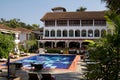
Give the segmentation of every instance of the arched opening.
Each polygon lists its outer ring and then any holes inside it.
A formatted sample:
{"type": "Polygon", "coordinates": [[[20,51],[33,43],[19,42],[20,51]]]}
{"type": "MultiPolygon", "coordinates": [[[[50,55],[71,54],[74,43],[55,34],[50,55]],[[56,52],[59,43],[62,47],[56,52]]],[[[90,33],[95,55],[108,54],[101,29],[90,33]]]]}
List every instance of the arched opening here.
{"type": "Polygon", "coordinates": [[[94,37],[99,37],[100,35],[100,34],[99,30],[95,30],[94,33],[94,37]]]}
{"type": "Polygon", "coordinates": [[[63,30],[63,37],[67,37],[67,30],[63,30]]]}
{"type": "Polygon", "coordinates": [[[101,30],[101,37],[104,37],[106,34],[106,30],[102,29],[104,30],[101,30]]]}
{"type": "Polygon", "coordinates": [[[86,30],[82,30],[82,34],[81,32],[82,36],[82,37],[86,37],[86,30]]]}
{"type": "Polygon", "coordinates": [[[52,47],[51,44],[53,42],[46,42],[45,41],[44,46],[48,48],[52,47]]]}
{"type": "Polygon", "coordinates": [[[80,43],[78,42],[70,42],[69,44],[69,48],[80,48],[80,43]]]}
{"type": "Polygon", "coordinates": [[[80,30],[75,30],[75,37],[80,37],[80,30]]]}
{"type": "Polygon", "coordinates": [[[56,44],[57,48],[65,48],[65,42],[57,42],[57,46],[56,44]]]}
{"type": "Polygon", "coordinates": [[[51,37],[55,37],[55,30],[51,30],[51,37]]]}
{"type": "Polygon", "coordinates": [[[74,33],[73,30],[69,30],[69,37],[74,37],[74,33]]]}
{"type": "Polygon", "coordinates": [[[88,37],[93,37],[93,30],[88,30],[88,37]]]}
{"type": "Polygon", "coordinates": [[[45,37],[49,37],[49,31],[47,30],[45,30],[45,37]]]}
{"type": "Polygon", "coordinates": [[[43,43],[42,42],[38,42],[40,43],[38,44],[39,48],[43,48],[43,43]]]}
{"type": "Polygon", "coordinates": [[[61,37],[61,30],[57,30],[57,37],[61,37]]]}
{"type": "Polygon", "coordinates": [[[55,47],[55,43],[53,42],[45,42],[44,45],[46,48],[54,48],[55,47]]]}

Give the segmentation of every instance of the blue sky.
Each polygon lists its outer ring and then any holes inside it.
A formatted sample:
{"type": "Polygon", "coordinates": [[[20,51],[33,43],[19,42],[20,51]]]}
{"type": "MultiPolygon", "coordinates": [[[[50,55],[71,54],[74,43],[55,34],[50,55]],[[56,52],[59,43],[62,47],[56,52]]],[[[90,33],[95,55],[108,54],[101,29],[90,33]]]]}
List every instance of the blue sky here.
{"type": "Polygon", "coordinates": [[[43,24],[40,20],[44,15],[45,13],[50,12],[51,12],[51,8],[58,7],[58,6],[66,8],[67,11],[76,11],[76,9],[77,9],[81,6],[88,8],[87,9],[87,11],[99,11],[106,10],[105,5],[106,4],[100,1],[102,0],[0,0],[0,18],[3,18],[7,20],[11,19],[16,18],[20,19],[21,21],[26,23],[27,24],[40,24],[38,25],[43,26],[43,24]]]}

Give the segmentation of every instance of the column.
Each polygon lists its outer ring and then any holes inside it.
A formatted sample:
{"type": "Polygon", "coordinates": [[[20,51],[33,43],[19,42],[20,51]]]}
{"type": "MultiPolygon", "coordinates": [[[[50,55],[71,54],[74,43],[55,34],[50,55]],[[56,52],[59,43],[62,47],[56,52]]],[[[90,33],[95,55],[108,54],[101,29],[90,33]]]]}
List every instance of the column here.
{"type": "Polygon", "coordinates": [[[69,48],[69,41],[64,42],[66,43],[66,48],[69,48]]]}
{"type": "Polygon", "coordinates": [[[67,20],[67,26],[69,26],[69,20],[67,20]]]}
{"type": "Polygon", "coordinates": [[[80,27],[81,25],[81,19],[80,21],[80,27]]]}
{"type": "Polygon", "coordinates": [[[94,26],[94,18],[93,20],[93,28],[94,26]]]}
{"type": "Polygon", "coordinates": [[[51,46],[53,49],[53,42],[51,42],[51,46]]]}
{"type": "Polygon", "coordinates": [[[86,37],[88,37],[88,30],[86,30],[86,37]]]}
{"type": "Polygon", "coordinates": [[[55,40],[55,48],[58,47],[56,46],[57,42],[55,40]]]}
{"type": "Polygon", "coordinates": [[[19,33],[15,33],[15,53],[19,54],[20,53],[18,45],[20,41],[19,38],[19,33]]]}
{"type": "Polygon", "coordinates": [[[57,25],[57,20],[55,20],[55,28],[57,25]]]}

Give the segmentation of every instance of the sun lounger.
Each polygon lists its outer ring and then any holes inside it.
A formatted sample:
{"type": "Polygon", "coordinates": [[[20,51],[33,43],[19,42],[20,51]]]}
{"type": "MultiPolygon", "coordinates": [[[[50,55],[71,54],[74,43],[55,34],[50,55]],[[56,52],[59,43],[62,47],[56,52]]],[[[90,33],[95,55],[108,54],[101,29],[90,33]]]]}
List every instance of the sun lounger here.
{"type": "Polygon", "coordinates": [[[55,80],[55,79],[52,75],[48,73],[49,74],[42,74],[42,79],[40,80],[55,80]]]}
{"type": "Polygon", "coordinates": [[[0,62],[6,62],[7,60],[8,59],[2,58],[1,57],[0,62]]]}
{"type": "Polygon", "coordinates": [[[30,72],[29,74],[28,72],[29,78],[28,80],[41,80],[38,74],[36,73],[34,73],[30,72]]]}

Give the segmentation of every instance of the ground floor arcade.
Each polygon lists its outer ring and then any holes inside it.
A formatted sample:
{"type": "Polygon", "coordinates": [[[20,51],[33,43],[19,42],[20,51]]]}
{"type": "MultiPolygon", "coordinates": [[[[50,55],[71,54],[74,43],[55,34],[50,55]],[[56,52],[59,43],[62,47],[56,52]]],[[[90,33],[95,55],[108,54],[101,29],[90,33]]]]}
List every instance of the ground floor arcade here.
{"type": "MultiPolygon", "coordinates": [[[[90,43],[89,42],[85,40],[39,40],[38,43],[38,47],[41,48],[76,48],[80,49],[83,45],[90,43]]],[[[95,40],[90,40],[93,41],[95,40]]]]}

